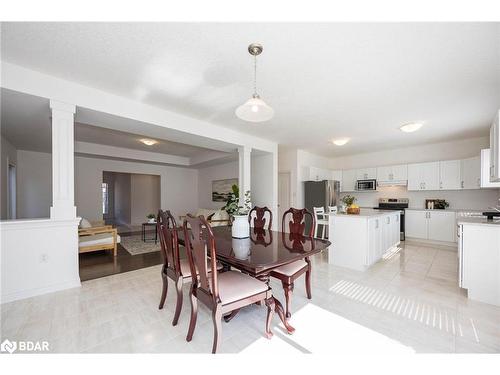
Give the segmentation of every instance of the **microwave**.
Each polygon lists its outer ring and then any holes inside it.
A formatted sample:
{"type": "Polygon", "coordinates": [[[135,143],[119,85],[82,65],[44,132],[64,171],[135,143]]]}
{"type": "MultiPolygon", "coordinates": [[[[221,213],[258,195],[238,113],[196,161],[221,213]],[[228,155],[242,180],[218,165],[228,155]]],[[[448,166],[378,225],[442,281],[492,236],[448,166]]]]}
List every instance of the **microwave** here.
{"type": "Polygon", "coordinates": [[[375,190],[377,185],[375,179],[369,179],[365,180],[357,180],[356,185],[356,190],[360,191],[375,190]]]}

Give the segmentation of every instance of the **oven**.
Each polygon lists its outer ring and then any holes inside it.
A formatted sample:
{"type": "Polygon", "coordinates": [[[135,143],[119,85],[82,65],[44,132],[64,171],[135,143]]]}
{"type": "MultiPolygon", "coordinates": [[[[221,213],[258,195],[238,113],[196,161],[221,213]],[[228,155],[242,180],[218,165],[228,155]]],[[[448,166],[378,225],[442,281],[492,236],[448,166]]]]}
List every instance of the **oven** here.
{"type": "Polygon", "coordinates": [[[376,209],[391,210],[400,211],[400,240],[403,241],[405,240],[405,210],[409,205],[409,198],[380,198],[378,207],[373,208],[376,209]]]}
{"type": "Polygon", "coordinates": [[[376,185],[377,187],[376,180],[374,179],[368,179],[366,180],[357,180],[356,185],[356,190],[361,191],[377,190],[376,189],[376,185]]]}

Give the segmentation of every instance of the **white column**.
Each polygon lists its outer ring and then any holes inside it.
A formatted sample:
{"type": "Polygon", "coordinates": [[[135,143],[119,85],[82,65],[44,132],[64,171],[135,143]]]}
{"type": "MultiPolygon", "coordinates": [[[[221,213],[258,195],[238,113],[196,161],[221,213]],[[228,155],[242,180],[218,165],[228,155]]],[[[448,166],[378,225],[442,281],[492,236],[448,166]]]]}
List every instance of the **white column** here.
{"type": "Polygon", "coordinates": [[[242,146],[238,148],[239,158],[239,181],[240,201],[240,205],[242,205],[244,201],[244,195],[246,191],[251,190],[251,147],[246,146],[242,146]]]}
{"type": "Polygon", "coordinates": [[[53,100],[50,100],[50,106],[52,114],[52,190],[53,200],[50,215],[51,219],[74,219],[76,216],[76,208],[74,204],[74,122],[75,106],[73,105],[53,100]]]}

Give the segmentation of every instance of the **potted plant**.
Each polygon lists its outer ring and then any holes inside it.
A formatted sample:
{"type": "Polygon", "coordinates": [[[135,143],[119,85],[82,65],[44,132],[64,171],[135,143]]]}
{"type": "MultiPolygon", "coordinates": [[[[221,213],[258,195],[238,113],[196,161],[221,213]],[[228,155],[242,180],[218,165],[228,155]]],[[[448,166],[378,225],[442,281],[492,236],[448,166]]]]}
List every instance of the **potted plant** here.
{"type": "Polygon", "coordinates": [[[156,216],[153,214],[151,213],[147,215],[148,222],[151,223],[155,223],[156,221],[156,216]]]}
{"type": "Polygon", "coordinates": [[[347,207],[346,211],[348,215],[349,214],[358,214],[360,213],[360,209],[359,206],[355,205],[354,202],[356,201],[356,197],[355,197],[351,195],[345,195],[342,199],[342,201],[347,207]]]}
{"type": "Polygon", "coordinates": [[[248,238],[250,233],[250,227],[248,221],[248,215],[251,208],[251,202],[250,191],[245,192],[244,198],[243,205],[240,205],[239,196],[239,189],[237,185],[232,185],[232,191],[229,195],[228,199],[223,209],[231,216],[232,220],[232,237],[241,239],[242,238],[248,238]]]}

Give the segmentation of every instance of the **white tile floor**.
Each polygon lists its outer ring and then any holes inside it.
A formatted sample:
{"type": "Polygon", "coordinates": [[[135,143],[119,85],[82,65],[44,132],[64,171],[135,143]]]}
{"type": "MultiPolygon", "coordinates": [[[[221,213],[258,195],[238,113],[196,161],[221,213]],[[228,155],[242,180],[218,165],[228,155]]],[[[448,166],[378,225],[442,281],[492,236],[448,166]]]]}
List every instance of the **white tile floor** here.
{"type": "MultiPolygon", "coordinates": [[[[223,323],[223,340],[220,352],[280,353],[309,352],[342,353],[453,352],[500,353],[500,308],[468,300],[464,291],[457,288],[457,263],[456,252],[417,244],[405,244],[401,251],[382,261],[363,273],[328,265],[325,255],[315,256],[313,272],[313,300],[306,300],[303,279],[297,282],[294,293],[291,323],[298,331],[290,336],[284,333],[278,318],[274,318],[274,336],[270,341],[264,338],[265,307],[252,306],[244,310],[228,324],[223,323]]],[[[175,301],[172,283],[164,310],[158,310],[161,282],[158,266],[85,282],[79,288],[1,305],[1,340],[48,340],[51,352],[121,352],[210,353],[213,332],[210,314],[206,308],[200,307],[195,335],[191,343],[185,342],[190,308],[186,290],[183,310],[178,327],[171,326],[175,301]]],[[[284,300],[280,284],[272,282],[277,298],[284,300]]]]}

